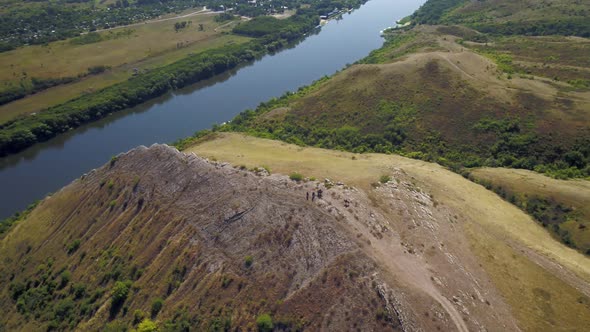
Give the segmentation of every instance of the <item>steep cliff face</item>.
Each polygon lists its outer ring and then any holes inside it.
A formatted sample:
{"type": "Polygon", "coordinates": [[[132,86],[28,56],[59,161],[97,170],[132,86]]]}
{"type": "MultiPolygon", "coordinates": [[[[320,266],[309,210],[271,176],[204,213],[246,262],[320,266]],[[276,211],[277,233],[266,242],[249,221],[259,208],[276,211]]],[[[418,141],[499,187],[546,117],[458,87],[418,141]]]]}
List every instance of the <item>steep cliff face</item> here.
{"type": "Polygon", "coordinates": [[[94,330],[122,325],[133,326],[145,317],[169,326],[192,326],[197,329],[256,329],[256,318],[268,312],[276,328],[287,330],[326,328],[336,330],[397,330],[402,328],[394,306],[388,299],[375,262],[358,248],[357,239],[351,238],[335,216],[306,198],[301,186],[283,176],[265,176],[184,154],[170,147],[161,145],[148,148],[140,147],[116,158],[100,169],[91,172],[42,202],[27,219],[19,223],[1,242],[1,291],[4,328],[28,330],[55,328],[94,330]]]}

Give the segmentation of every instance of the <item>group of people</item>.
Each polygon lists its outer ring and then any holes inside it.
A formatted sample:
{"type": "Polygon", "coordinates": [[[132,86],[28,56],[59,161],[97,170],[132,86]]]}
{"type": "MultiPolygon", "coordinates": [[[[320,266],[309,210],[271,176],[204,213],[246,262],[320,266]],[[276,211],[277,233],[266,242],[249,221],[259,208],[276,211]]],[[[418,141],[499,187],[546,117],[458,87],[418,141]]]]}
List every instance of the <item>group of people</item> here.
{"type": "MultiPolygon", "coordinates": [[[[319,199],[321,199],[323,194],[323,191],[320,189],[318,189],[316,195],[316,190],[312,191],[312,196],[311,194],[312,201],[315,201],[316,197],[319,199]]],[[[309,192],[306,192],[306,200],[309,200],[309,192]]]]}

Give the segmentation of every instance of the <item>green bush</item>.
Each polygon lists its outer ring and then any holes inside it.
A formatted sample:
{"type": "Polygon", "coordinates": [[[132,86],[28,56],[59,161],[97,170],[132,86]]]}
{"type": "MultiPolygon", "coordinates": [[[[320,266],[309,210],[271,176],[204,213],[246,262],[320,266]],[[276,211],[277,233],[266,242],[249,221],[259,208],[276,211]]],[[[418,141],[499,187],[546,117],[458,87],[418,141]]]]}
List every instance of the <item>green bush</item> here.
{"type": "Polygon", "coordinates": [[[253,256],[249,255],[245,257],[244,264],[246,268],[250,268],[252,266],[253,262],[253,256]]]}
{"type": "Polygon", "coordinates": [[[156,298],[152,303],[151,310],[151,314],[152,318],[155,318],[162,308],[163,306],[163,300],[160,298],[156,298]]]}
{"type": "Polygon", "coordinates": [[[75,239],[77,240],[73,240],[67,247],[66,250],[69,255],[73,254],[76,250],[80,247],[81,241],[80,239],[75,239]]]}
{"type": "Polygon", "coordinates": [[[86,287],[85,285],[81,283],[77,283],[76,285],[75,283],[71,289],[71,291],[76,299],[78,299],[83,298],[86,294],[86,287]]]}
{"type": "Polygon", "coordinates": [[[266,314],[259,315],[256,320],[257,327],[260,332],[267,332],[271,331],[274,327],[273,322],[271,317],[268,313],[264,313],[266,314]]]}
{"type": "Polygon", "coordinates": [[[141,310],[138,309],[134,311],[133,316],[133,324],[137,324],[144,320],[146,313],[141,310]]]}
{"type": "Polygon", "coordinates": [[[302,174],[294,172],[289,175],[289,178],[294,181],[298,182],[302,181],[304,177],[303,176],[302,174]]]}
{"type": "Polygon", "coordinates": [[[110,163],[110,167],[113,167],[118,159],[118,156],[113,156],[112,158],[111,156],[110,163]]]}
{"type": "Polygon", "coordinates": [[[387,175],[382,175],[379,180],[379,182],[384,184],[390,181],[391,179],[391,177],[387,175]]]}
{"type": "Polygon", "coordinates": [[[70,271],[66,270],[60,274],[60,280],[59,289],[63,289],[69,282],[71,279],[71,275],[70,271]]]}
{"type": "Polygon", "coordinates": [[[114,286],[111,295],[112,306],[118,306],[122,304],[127,298],[132,282],[128,280],[126,281],[117,281],[114,286]]]}
{"type": "Polygon", "coordinates": [[[151,320],[146,318],[138,325],[137,332],[154,332],[158,331],[158,328],[155,322],[151,321],[151,320]]]}

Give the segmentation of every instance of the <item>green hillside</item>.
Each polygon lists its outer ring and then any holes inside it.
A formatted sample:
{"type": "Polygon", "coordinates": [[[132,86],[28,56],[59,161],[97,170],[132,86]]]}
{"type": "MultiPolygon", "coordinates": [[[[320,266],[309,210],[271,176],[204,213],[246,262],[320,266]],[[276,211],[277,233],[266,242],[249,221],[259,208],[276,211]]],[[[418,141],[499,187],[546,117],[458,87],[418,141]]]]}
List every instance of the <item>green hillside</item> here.
{"type": "MultiPolygon", "coordinates": [[[[468,169],[483,166],[533,170],[558,179],[589,178],[590,172],[590,39],[566,35],[582,35],[570,30],[555,30],[556,35],[542,36],[529,31],[525,34],[496,30],[491,33],[468,20],[463,13],[486,16],[478,23],[507,25],[546,20],[570,21],[584,16],[590,5],[572,1],[553,2],[556,12],[548,16],[546,4],[528,5],[498,1],[469,2],[430,0],[413,15],[414,25],[406,29],[389,31],[384,46],[357,63],[330,77],[326,77],[309,86],[262,104],[257,109],[244,111],[230,123],[215,127],[212,131],[236,131],[301,145],[357,152],[395,153],[414,158],[436,162],[468,177],[468,169]],[[564,8],[577,8],[570,13],[564,8]],[[439,23],[433,25],[415,23],[439,23]]],[[[573,212],[576,207],[565,198],[542,196],[538,199],[530,192],[510,188],[500,176],[483,182],[527,212],[565,244],[584,253],[588,253],[586,226],[587,218],[573,212]]],[[[190,138],[177,143],[182,147],[195,140],[190,138]]]]}
{"type": "Polygon", "coordinates": [[[300,144],[360,152],[393,152],[441,163],[452,167],[499,166],[532,169],[562,178],[589,176],[590,138],[590,104],[588,80],[590,74],[587,59],[590,43],[585,39],[558,39],[554,37],[494,37],[494,43],[473,43],[462,38],[474,31],[448,27],[421,27],[392,35],[383,48],[374,52],[360,63],[300,91],[262,105],[257,110],[243,112],[230,124],[220,130],[241,131],[300,144]]]}

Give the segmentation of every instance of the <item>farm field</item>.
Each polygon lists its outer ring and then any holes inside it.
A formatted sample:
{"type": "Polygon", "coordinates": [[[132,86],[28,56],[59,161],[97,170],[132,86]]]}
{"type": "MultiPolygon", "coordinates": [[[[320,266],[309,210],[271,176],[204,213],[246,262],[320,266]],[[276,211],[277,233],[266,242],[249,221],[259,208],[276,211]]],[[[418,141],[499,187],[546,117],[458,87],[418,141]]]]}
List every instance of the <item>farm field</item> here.
{"type": "Polygon", "coordinates": [[[58,85],[16,101],[0,106],[0,123],[22,114],[32,113],[74,98],[84,93],[91,92],[128,79],[137,71],[141,71],[175,62],[192,53],[200,52],[229,44],[247,42],[250,38],[226,33],[238,21],[222,22],[215,22],[213,13],[207,12],[202,14],[157,22],[153,22],[126,28],[119,28],[83,36],[51,43],[46,46],[29,46],[8,52],[0,53],[0,63],[6,64],[7,70],[0,72],[0,92],[21,84],[29,86],[32,78],[43,79],[54,79],[68,77],[81,77],[70,84],[58,85]],[[104,71],[94,75],[87,75],[90,69],[103,67],[104,71]],[[175,23],[188,22],[186,27],[175,32],[175,23]]]}

